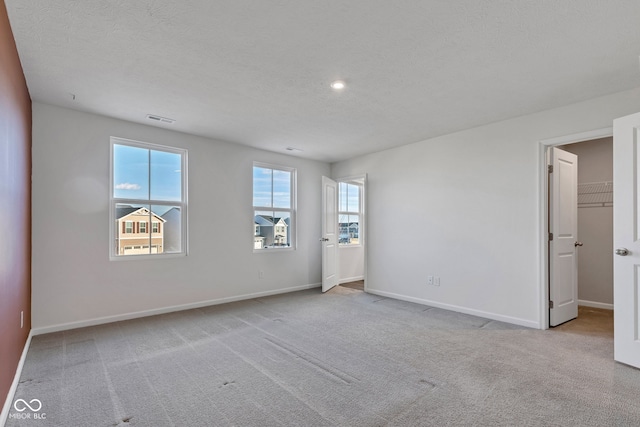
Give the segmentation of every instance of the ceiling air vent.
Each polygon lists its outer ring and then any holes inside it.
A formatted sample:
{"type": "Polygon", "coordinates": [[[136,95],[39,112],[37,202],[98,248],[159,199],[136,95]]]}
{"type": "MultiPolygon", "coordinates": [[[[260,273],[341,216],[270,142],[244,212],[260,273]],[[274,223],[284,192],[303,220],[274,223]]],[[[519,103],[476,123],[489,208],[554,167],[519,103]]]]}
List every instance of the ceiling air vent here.
{"type": "Polygon", "coordinates": [[[176,121],[174,119],[163,117],[156,115],[148,114],[146,117],[151,120],[164,123],[172,124],[176,121]]]}

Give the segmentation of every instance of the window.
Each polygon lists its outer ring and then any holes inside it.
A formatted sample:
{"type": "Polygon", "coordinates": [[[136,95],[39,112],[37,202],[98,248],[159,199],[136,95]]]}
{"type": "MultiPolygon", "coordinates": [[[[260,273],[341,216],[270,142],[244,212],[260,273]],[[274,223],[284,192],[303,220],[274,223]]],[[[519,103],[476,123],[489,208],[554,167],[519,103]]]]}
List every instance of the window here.
{"type": "Polygon", "coordinates": [[[360,233],[361,193],[362,186],[358,184],[344,182],[340,182],[339,185],[339,240],[339,245],[360,245],[360,233]]]}
{"type": "Polygon", "coordinates": [[[253,172],[253,203],[254,225],[254,249],[259,250],[277,248],[293,248],[295,240],[295,192],[296,170],[294,169],[254,163],[253,172]]]}
{"type": "Polygon", "coordinates": [[[132,141],[111,137],[111,242],[110,258],[120,259],[132,256],[149,255],[186,254],[187,187],[186,180],[187,154],[186,150],[132,141]],[[152,232],[148,233],[150,223],[152,232]]]}

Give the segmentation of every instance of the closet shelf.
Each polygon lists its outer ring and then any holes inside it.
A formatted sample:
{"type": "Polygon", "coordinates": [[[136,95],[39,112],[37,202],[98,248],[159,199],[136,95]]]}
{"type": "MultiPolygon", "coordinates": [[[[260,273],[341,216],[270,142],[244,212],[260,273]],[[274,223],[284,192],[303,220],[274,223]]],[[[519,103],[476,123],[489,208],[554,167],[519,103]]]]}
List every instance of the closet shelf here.
{"type": "Polygon", "coordinates": [[[608,207],[613,206],[613,182],[609,181],[603,182],[595,182],[578,184],[578,207],[608,207]]]}

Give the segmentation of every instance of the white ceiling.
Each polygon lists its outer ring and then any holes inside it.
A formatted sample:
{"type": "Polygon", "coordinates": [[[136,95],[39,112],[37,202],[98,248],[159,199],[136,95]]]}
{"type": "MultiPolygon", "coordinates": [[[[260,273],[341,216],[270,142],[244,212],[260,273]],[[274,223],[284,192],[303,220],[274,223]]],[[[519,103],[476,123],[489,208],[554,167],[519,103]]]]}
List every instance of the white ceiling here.
{"type": "Polygon", "coordinates": [[[5,0],[31,96],[33,100],[285,153],[286,146],[299,148],[298,156],[331,162],[640,86],[640,0],[396,0],[136,0],[5,0]],[[176,119],[174,125],[152,123],[145,115],[153,114],[176,119]],[[333,91],[328,85],[335,79],[345,79],[348,85],[341,93],[333,91]]]}

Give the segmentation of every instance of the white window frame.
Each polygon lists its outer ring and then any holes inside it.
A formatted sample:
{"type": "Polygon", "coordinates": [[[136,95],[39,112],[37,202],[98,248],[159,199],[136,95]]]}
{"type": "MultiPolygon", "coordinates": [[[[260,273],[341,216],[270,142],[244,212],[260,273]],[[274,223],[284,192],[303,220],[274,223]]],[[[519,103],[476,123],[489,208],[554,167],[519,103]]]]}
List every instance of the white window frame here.
{"type": "MultiPolygon", "coordinates": [[[[252,192],[251,196],[253,200],[253,168],[257,167],[288,172],[291,174],[290,193],[290,208],[278,208],[253,205],[252,212],[252,218],[255,218],[256,211],[286,212],[290,214],[290,223],[287,231],[290,244],[285,247],[269,247],[255,248],[255,233],[252,237],[252,245],[254,253],[263,253],[289,251],[296,250],[297,246],[297,220],[296,216],[297,208],[297,169],[289,167],[261,162],[253,162],[252,169],[252,192]]],[[[274,238],[275,236],[275,223],[274,225],[274,238]]],[[[272,198],[273,201],[273,193],[272,198]]]]}
{"type": "MultiPolygon", "coordinates": [[[[340,188],[340,184],[346,184],[358,187],[358,212],[345,210],[338,210],[338,218],[342,215],[353,216],[358,216],[358,243],[339,243],[339,247],[345,248],[352,247],[357,247],[362,246],[363,238],[363,229],[362,225],[363,209],[363,184],[359,182],[355,182],[347,180],[343,181],[338,181],[338,196],[340,202],[341,195],[340,188]]],[[[340,206],[340,203],[337,204],[340,206]]]]}
{"type": "MultiPolygon", "coordinates": [[[[188,153],[186,149],[126,139],[118,137],[110,137],[110,171],[109,196],[110,200],[109,211],[110,220],[109,233],[110,237],[109,252],[109,260],[124,260],[156,259],[182,257],[188,255],[188,196],[187,192],[188,184],[188,153]],[[123,145],[150,150],[167,152],[181,155],[181,187],[182,201],[171,201],[148,199],[130,199],[114,197],[114,145],[123,145]],[[157,253],[127,255],[120,255],[116,253],[117,247],[117,227],[116,208],[117,204],[127,204],[149,206],[179,206],[181,213],[181,252],[157,253]]],[[[149,222],[154,223],[152,217],[149,222]]],[[[152,246],[151,239],[148,244],[152,246]]],[[[153,231],[148,236],[152,237],[153,231]]]]}

